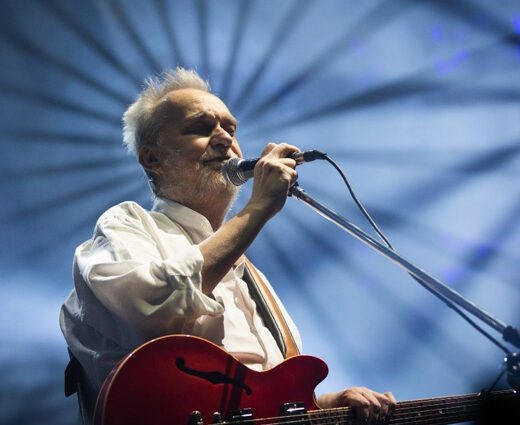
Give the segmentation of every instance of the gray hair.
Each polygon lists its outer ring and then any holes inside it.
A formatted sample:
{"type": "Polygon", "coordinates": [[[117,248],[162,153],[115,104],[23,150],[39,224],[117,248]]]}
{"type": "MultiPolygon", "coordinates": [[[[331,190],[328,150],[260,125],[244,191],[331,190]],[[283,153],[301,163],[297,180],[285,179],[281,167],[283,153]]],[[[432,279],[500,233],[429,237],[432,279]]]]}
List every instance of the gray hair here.
{"type": "Polygon", "coordinates": [[[181,67],[175,69],[165,71],[157,77],[146,77],[144,88],[135,100],[125,112],[123,116],[123,142],[127,149],[129,151],[137,154],[141,146],[146,143],[153,143],[157,140],[163,121],[158,105],[165,95],[172,91],[187,88],[192,88],[210,92],[210,87],[208,82],[203,80],[194,70],[187,70],[181,67]]]}

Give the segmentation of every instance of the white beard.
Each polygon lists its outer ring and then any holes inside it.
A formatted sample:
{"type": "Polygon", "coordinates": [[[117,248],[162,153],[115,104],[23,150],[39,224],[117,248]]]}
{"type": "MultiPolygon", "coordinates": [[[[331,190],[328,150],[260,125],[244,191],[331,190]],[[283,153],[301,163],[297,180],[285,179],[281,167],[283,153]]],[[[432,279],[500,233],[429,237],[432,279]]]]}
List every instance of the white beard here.
{"type": "Polygon", "coordinates": [[[184,205],[218,205],[227,200],[224,211],[228,211],[238,196],[240,188],[227,181],[220,170],[212,167],[204,167],[202,163],[198,163],[192,173],[196,174],[196,180],[194,184],[188,180],[181,177],[187,173],[175,152],[174,151],[165,162],[169,174],[173,177],[163,181],[160,190],[160,195],[175,200],[184,205]]]}

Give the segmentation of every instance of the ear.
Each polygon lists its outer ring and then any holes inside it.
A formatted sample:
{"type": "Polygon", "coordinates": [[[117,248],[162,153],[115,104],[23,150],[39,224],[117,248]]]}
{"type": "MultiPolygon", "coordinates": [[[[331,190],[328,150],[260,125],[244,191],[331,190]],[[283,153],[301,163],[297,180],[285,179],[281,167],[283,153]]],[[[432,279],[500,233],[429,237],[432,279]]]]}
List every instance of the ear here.
{"type": "Polygon", "coordinates": [[[142,167],[146,170],[157,174],[161,174],[161,163],[158,156],[157,152],[157,148],[155,145],[151,145],[145,144],[139,150],[138,156],[138,160],[142,167]]]}

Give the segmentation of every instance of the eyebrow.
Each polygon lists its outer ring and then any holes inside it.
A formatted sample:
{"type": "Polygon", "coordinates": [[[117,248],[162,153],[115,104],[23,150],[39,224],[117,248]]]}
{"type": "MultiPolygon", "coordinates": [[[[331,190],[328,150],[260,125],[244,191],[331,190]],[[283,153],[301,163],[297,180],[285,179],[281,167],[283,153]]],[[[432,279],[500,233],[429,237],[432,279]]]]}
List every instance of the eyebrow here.
{"type": "MultiPolygon", "coordinates": [[[[183,121],[183,125],[188,125],[195,121],[209,117],[213,120],[214,116],[205,112],[199,112],[185,118],[183,121]]],[[[231,124],[236,127],[237,125],[237,121],[231,114],[230,116],[226,116],[221,119],[221,121],[227,123],[231,124]]]]}

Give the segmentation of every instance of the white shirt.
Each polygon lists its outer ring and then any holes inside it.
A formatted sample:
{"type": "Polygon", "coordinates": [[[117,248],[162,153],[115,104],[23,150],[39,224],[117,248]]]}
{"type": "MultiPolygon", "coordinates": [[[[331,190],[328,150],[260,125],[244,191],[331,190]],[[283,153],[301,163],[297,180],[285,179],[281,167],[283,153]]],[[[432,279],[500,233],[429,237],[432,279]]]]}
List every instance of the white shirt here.
{"type": "MultiPolygon", "coordinates": [[[[109,209],[99,218],[92,237],[77,248],[74,259],[74,279],[75,287],[63,305],[60,316],[60,326],[71,351],[80,362],[86,374],[86,390],[90,399],[94,399],[108,373],[123,356],[152,338],[169,334],[188,334],[203,337],[220,346],[253,369],[260,370],[272,367],[284,359],[271,333],[264,325],[242,277],[244,262],[230,270],[208,297],[201,290],[201,274],[203,259],[198,244],[214,233],[206,217],[180,204],[162,199],[156,199],[152,211],[147,211],[134,202],[125,202],[109,209]]],[[[301,341],[297,329],[269,284],[268,285],[301,351],[301,341]]]]}

